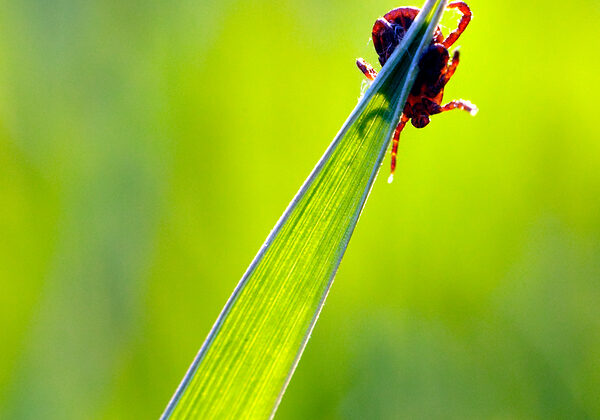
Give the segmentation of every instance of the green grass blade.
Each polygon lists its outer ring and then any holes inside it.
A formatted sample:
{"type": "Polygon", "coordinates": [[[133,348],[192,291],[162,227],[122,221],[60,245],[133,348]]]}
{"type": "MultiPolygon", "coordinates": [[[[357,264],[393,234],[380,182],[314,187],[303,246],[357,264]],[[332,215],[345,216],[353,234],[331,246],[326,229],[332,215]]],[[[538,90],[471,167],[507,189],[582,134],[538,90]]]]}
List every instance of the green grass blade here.
{"type": "Polygon", "coordinates": [[[443,12],[446,1],[427,0],[407,35],[350,116],[269,236],[233,293],[165,411],[163,418],[195,418],[210,419],[267,418],[273,415],[308,340],[389,144],[390,139],[417,72],[418,57],[431,40],[433,31],[443,12]]]}

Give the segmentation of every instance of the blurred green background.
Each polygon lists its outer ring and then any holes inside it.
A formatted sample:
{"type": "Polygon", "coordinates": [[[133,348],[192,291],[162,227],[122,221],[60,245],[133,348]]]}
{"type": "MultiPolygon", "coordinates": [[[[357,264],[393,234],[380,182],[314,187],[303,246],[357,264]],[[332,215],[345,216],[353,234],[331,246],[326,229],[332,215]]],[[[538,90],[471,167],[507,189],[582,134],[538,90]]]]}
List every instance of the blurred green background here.
{"type": "MultiPolygon", "coordinates": [[[[94,419],[157,418],[166,405],[228,297],[267,234],[357,102],[363,78],[353,62],[360,55],[376,63],[369,38],[374,19],[400,4],[389,0],[180,1],[176,2],[99,0],[86,2],[3,1],[0,17],[0,418],[94,419]]],[[[277,419],[512,418],[600,418],[600,137],[596,101],[600,93],[596,44],[600,7],[598,0],[577,0],[565,6],[532,2],[471,0],[474,19],[458,44],[462,45],[461,65],[446,90],[446,100],[463,97],[480,106],[476,119],[459,111],[436,116],[424,131],[408,127],[402,135],[396,182],[387,186],[389,157],[383,166],[309,345],[277,413],[277,419]]],[[[449,12],[442,23],[453,27],[457,16],[449,12]]]]}

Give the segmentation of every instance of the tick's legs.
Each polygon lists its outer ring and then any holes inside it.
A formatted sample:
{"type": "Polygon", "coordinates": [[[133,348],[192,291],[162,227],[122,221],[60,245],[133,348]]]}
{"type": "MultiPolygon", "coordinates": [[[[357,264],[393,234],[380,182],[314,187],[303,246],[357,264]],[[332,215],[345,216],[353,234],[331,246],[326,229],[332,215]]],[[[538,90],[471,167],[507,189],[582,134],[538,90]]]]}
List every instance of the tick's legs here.
{"type": "Polygon", "coordinates": [[[454,100],[442,106],[440,112],[443,112],[455,109],[461,109],[468,112],[472,115],[476,115],[478,111],[477,106],[469,101],[460,99],[461,100],[454,100]]]}
{"type": "Polygon", "coordinates": [[[447,5],[447,8],[456,8],[463,14],[459,22],[457,29],[450,33],[446,39],[441,43],[448,49],[460,36],[464,31],[471,20],[472,14],[469,7],[465,2],[461,1],[456,1],[447,5]]]}
{"type": "Polygon", "coordinates": [[[373,81],[377,75],[377,71],[368,63],[362,58],[358,58],[356,62],[356,63],[358,67],[369,80],[373,81]]]}
{"type": "Polygon", "coordinates": [[[461,109],[468,112],[472,115],[475,115],[478,111],[477,106],[473,104],[469,101],[461,99],[459,100],[454,100],[442,106],[438,105],[434,101],[424,98],[422,101],[428,114],[431,115],[437,114],[455,109],[461,109]]]}
{"type": "Polygon", "coordinates": [[[450,79],[454,74],[459,63],[459,52],[460,51],[456,50],[453,55],[452,61],[443,71],[442,75],[438,81],[434,86],[432,90],[434,92],[439,92],[443,89],[450,79]]]}
{"type": "Polygon", "coordinates": [[[402,114],[400,121],[396,128],[393,136],[391,156],[391,173],[388,179],[388,183],[392,183],[396,165],[396,159],[399,141],[399,137],[401,132],[409,119],[405,114],[402,114]]]}
{"type": "Polygon", "coordinates": [[[443,85],[441,86],[445,86],[450,79],[454,74],[459,63],[459,52],[460,51],[456,50],[453,55],[452,60],[450,64],[447,68],[447,70],[442,79],[443,81],[443,85]]]}

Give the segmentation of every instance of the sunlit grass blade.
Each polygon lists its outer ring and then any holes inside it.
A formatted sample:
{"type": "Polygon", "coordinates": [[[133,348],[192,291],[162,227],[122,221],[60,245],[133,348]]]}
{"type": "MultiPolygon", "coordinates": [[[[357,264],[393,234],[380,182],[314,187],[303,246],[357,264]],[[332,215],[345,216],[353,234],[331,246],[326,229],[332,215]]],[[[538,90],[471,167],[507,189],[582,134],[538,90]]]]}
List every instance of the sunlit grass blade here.
{"type": "Polygon", "coordinates": [[[391,136],[416,75],[418,60],[424,47],[428,45],[445,6],[445,1],[428,0],[406,36],[365,94],[268,237],[227,303],[164,413],[163,418],[233,419],[246,418],[267,418],[273,415],[305,347],[389,144],[391,136]]]}

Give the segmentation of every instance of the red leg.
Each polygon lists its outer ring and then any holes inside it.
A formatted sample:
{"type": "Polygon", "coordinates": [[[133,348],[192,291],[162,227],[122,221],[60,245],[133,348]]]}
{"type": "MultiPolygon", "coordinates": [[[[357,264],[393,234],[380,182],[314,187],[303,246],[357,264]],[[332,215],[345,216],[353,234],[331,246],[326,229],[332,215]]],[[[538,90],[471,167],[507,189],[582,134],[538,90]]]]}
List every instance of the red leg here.
{"type": "Polygon", "coordinates": [[[433,115],[448,111],[455,109],[461,109],[468,112],[472,115],[476,115],[478,111],[477,106],[473,104],[469,101],[461,99],[459,100],[454,100],[442,106],[436,103],[432,100],[428,98],[422,98],[422,104],[424,107],[425,115],[433,115]]]}
{"type": "Polygon", "coordinates": [[[405,114],[402,114],[400,121],[395,130],[393,138],[391,156],[391,173],[388,179],[388,183],[392,183],[396,165],[396,159],[399,141],[399,137],[401,132],[409,119],[405,114]]]}
{"type": "Polygon", "coordinates": [[[453,55],[452,60],[450,64],[447,68],[447,70],[443,77],[443,86],[445,86],[450,79],[454,74],[459,63],[459,52],[460,51],[456,50],[453,55]]]}
{"type": "Polygon", "coordinates": [[[456,1],[448,4],[447,8],[456,8],[463,14],[459,22],[457,29],[450,33],[446,39],[441,43],[448,49],[460,36],[464,31],[472,18],[472,14],[469,7],[465,2],[461,1],[456,1]]]}
{"type": "Polygon", "coordinates": [[[443,74],[432,90],[435,92],[443,92],[443,89],[450,79],[454,74],[459,63],[459,52],[460,51],[456,50],[453,55],[451,63],[443,70],[443,74]]]}
{"type": "Polygon", "coordinates": [[[477,106],[466,100],[454,100],[442,106],[439,111],[440,113],[455,109],[461,109],[468,112],[472,115],[477,114],[478,110],[477,106]]]}
{"type": "Polygon", "coordinates": [[[356,62],[356,63],[358,67],[369,80],[373,81],[377,75],[377,71],[368,63],[362,58],[358,58],[356,62]]]}

